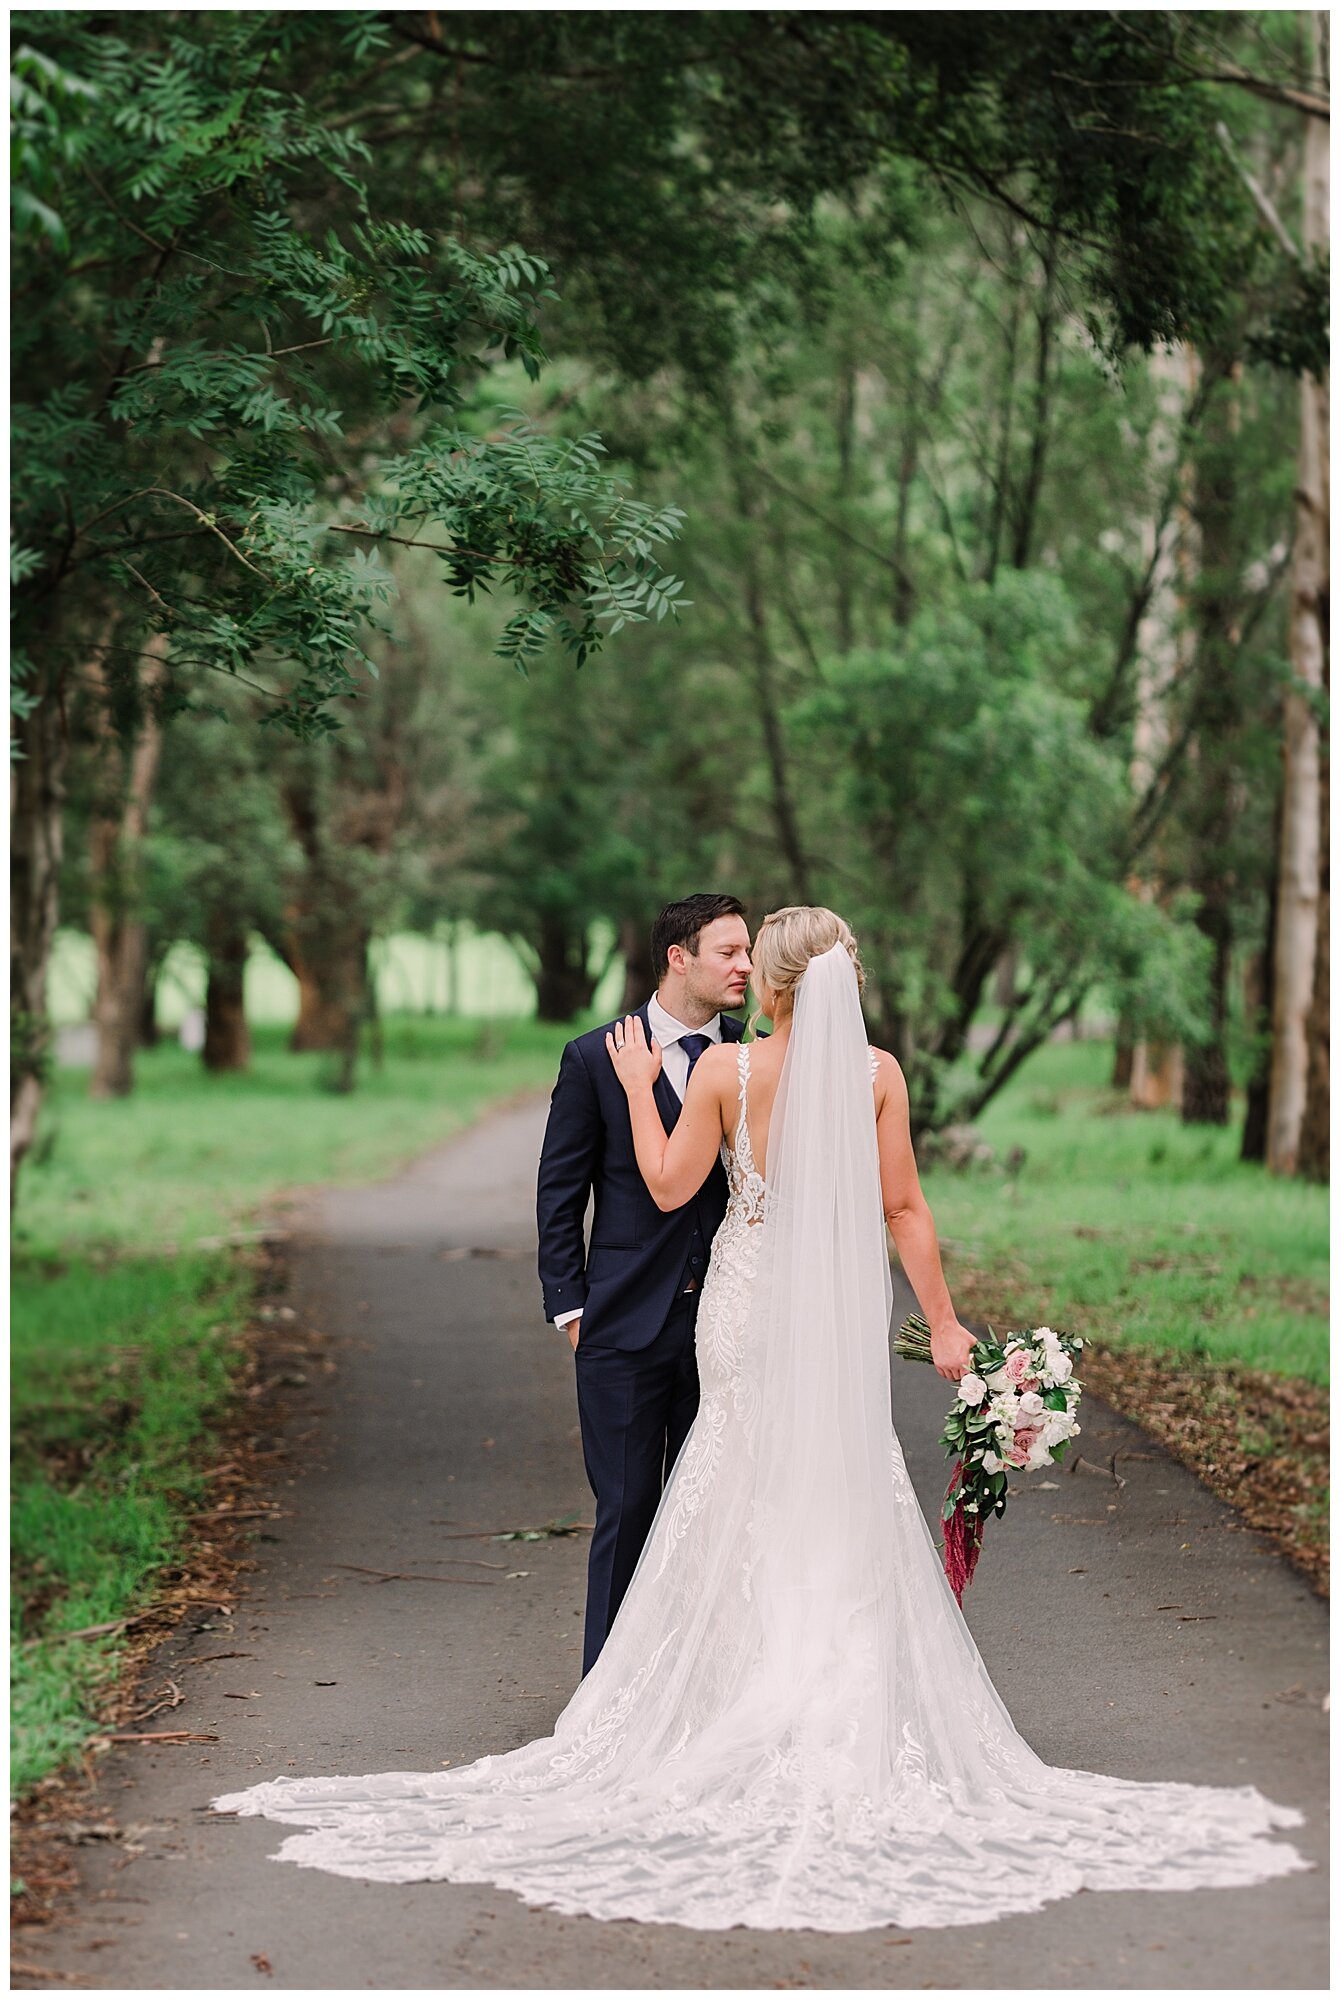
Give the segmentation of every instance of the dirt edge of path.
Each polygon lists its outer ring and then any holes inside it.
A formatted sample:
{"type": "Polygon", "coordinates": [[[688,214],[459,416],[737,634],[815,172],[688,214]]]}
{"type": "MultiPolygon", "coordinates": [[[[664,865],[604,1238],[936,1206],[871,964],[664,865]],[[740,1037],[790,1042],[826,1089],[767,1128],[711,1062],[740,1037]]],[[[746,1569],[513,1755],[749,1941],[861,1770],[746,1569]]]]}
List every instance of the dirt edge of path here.
{"type": "Polygon", "coordinates": [[[171,1685],[148,1686],[146,1672],[155,1650],[190,1613],[235,1608],[255,1561],[250,1548],[267,1521],[282,1518],[283,1500],[275,1495],[277,1474],[289,1480],[316,1462],[320,1447],[313,1395],[336,1373],[335,1344],[325,1333],[304,1324],[285,1300],[291,1278],[284,1237],[238,1251],[253,1280],[251,1310],[236,1338],[239,1354],[232,1395],[200,1451],[210,1494],[205,1510],[186,1517],[187,1532],[177,1558],[158,1572],[151,1586],[152,1607],[130,1621],[113,1671],[98,1692],[96,1722],[79,1761],[41,1780],[11,1806],[11,1881],[24,1885],[11,1895],[11,1974],[17,1986],[49,1981],[50,1975],[24,1961],[25,1940],[61,1923],[63,1907],[79,1887],[78,1847],[125,1838],[99,1791],[99,1765],[113,1732],[168,1730],[181,1695],[171,1685]]]}
{"type": "MultiPolygon", "coordinates": [[[[1264,1533],[1324,1600],[1329,1598],[1329,1390],[1304,1380],[1175,1350],[1125,1345],[1094,1337],[1086,1347],[1081,1370],[1084,1386],[1146,1432],[1254,1528],[1264,1533]]],[[[956,1273],[956,1298],[966,1319],[997,1326],[1026,1323],[1000,1304],[1011,1285],[987,1270],[956,1273]]]]}

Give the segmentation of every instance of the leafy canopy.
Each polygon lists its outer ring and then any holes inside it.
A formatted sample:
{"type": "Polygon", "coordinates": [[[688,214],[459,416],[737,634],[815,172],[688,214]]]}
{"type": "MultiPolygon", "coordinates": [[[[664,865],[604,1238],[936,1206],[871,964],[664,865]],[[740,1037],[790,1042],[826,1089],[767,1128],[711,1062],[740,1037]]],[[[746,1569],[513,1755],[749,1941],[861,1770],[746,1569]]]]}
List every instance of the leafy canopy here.
{"type": "Polygon", "coordinates": [[[264,719],[310,738],[338,726],[329,708],[376,668],[364,642],[393,588],[382,545],[409,540],[435,548],[452,592],[510,590],[521,600],[496,649],[522,669],[553,641],[580,663],[628,621],[676,616],[685,600],[658,558],[684,518],[676,506],[643,507],[601,463],[600,438],[553,439],[512,410],[484,411],[478,388],[493,361],[516,358],[533,380],[545,361],[538,316],[555,295],[546,262],[515,248],[469,249],[442,231],[380,214],[372,188],[372,151],[325,102],[314,109],[308,79],[344,74],[353,102],[359,65],[387,44],[388,30],[374,13],[104,14],[78,10],[16,16],[14,525],[12,562],[17,630],[16,708],[23,714],[93,645],[128,679],[151,633],[169,637],[167,708],[197,705],[200,675],[221,672],[261,693],[264,719]]]}

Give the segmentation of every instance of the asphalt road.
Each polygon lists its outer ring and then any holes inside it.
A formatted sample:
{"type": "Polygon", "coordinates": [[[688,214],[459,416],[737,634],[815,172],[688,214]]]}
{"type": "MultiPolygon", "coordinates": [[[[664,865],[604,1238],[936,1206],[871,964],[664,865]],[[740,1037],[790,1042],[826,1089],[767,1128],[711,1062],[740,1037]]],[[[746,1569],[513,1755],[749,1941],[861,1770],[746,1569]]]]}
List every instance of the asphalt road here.
{"type": "MultiPolygon", "coordinates": [[[[270,1862],[286,1831],[270,1822],[211,1816],[207,1799],[274,1773],[422,1769],[506,1749],[548,1730],[579,1677],[586,1535],[511,1544],[451,1537],[589,1517],[567,1341],[540,1321],[530,1201],[544,1105],[502,1113],[389,1183],[321,1196],[297,1214],[290,1303],[337,1341],[338,1375],[293,1419],[295,1431],[319,1424],[319,1462],[275,1492],[285,1514],[255,1546],[259,1564],[233,1617],[198,1617],[159,1650],[150,1676],[173,1675],[187,1697],[171,1724],[218,1733],[217,1744],[118,1748],[102,1763],[101,1791],[126,1837],[83,1849],[73,1919],[23,1947],[47,1978],[103,1989],[1122,1988],[1317,1990],[1327,1987],[1327,1608],[1265,1542],[1129,1422],[1086,1397],[1082,1467],[1019,1483],[964,1604],[994,1680],[1025,1736],[1049,1762],[1137,1777],[1256,1785],[1308,1817],[1285,1836],[1319,1866],[1243,1890],[1082,1894],[978,1929],[822,1934],[705,1933],[557,1916],[476,1885],[369,1885],[270,1862]],[[381,1581],[336,1564],[474,1579],[470,1582],[381,1581]],[[499,1569],[457,1567],[443,1559],[463,1554],[499,1569]]],[[[930,1368],[894,1360],[895,1419],[927,1518],[934,1521],[948,1472],[938,1443],[946,1388],[930,1368]]]]}

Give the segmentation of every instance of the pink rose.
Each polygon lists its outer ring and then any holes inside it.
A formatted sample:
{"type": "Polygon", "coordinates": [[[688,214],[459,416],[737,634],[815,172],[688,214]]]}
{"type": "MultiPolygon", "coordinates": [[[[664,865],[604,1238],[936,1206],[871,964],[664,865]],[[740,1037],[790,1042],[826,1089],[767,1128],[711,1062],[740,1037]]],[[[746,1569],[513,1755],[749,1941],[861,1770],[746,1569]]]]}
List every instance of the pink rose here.
{"type": "Polygon", "coordinates": [[[1029,1377],[1030,1358],[1025,1350],[1017,1349],[1005,1358],[1003,1371],[1009,1384],[1016,1389],[1020,1388],[1029,1377]]]}
{"type": "Polygon", "coordinates": [[[1027,1465],[1030,1453],[1032,1431],[1026,1431],[1022,1433],[1016,1433],[1014,1442],[1005,1453],[1006,1463],[1016,1467],[1022,1467],[1027,1465]]]}
{"type": "Polygon", "coordinates": [[[1039,1378],[1035,1377],[1030,1377],[1020,1385],[1021,1392],[1034,1391],[1038,1391],[1041,1386],[1039,1378]]]}

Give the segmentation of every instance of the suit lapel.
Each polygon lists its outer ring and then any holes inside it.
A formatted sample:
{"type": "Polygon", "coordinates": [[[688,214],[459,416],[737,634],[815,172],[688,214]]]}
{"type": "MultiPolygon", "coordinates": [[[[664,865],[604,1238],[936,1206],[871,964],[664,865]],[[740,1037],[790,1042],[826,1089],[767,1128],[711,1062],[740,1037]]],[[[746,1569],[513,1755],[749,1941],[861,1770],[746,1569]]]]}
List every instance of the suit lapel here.
{"type": "MultiPolygon", "coordinates": [[[[653,1095],[667,1134],[673,1132],[681,1110],[680,1102],[662,1069],[658,1074],[653,1089],[653,1095]]],[[[649,1018],[649,1007],[645,1004],[637,1011],[649,1043],[653,1038],[649,1018]]]]}

